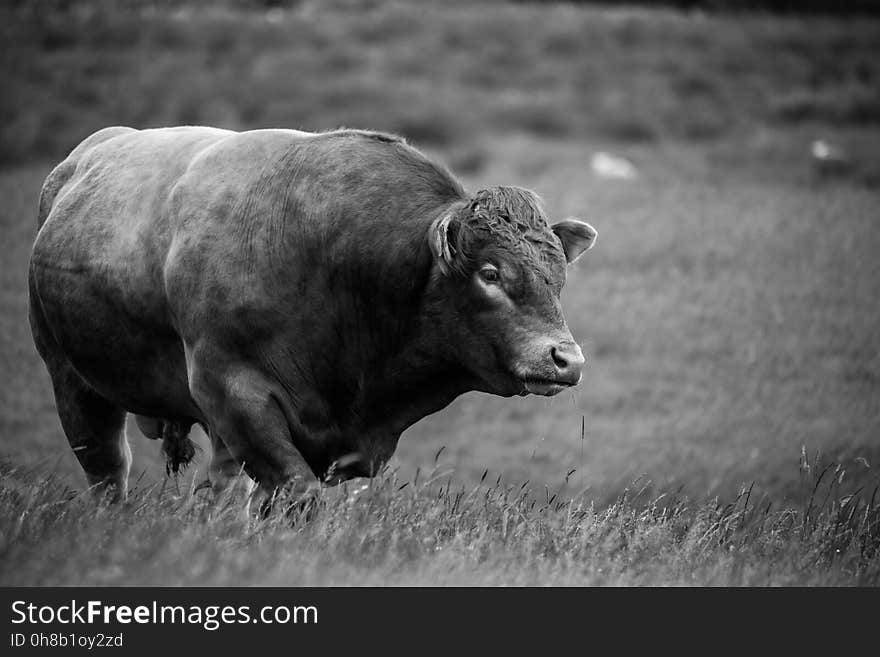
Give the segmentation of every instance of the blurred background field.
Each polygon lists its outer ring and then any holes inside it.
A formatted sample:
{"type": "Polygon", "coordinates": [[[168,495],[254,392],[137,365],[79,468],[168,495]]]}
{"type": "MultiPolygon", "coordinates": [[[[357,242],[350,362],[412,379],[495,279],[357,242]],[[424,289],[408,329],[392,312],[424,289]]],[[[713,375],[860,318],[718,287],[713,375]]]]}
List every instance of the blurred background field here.
{"type": "MultiPolygon", "coordinates": [[[[0,454],[11,463],[38,463],[81,486],[84,480],[59,428],[47,375],[32,346],[26,315],[26,264],[35,229],[37,196],[43,177],[81,138],[106,125],[208,124],[231,128],[280,127],[319,130],[345,126],[395,131],[448,164],[472,190],[490,184],[519,184],[540,193],[552,217],[581,216],[599,229],[599,245],[572,269],[562,300],[575,337],[583,342],[589,365],[581,386],[554,399],[499,399],[472,392],[405,433],[393,464],[406,476],[432,465],[436,452],[457,481],[474,482],[488,467],[491,477],[557,487],[574,468],[569,484],[601,502],[612,498],[644,472],[659,491],[681,486],[688,495],[730,494],[746,481],[779,496],[796,491],[801,447],[845,464],[851,485],[875,479],[880,462],[880,32],[875,2],[835,3],[835,13],[768,13],[756,5],[790,8],[791,3],[680,2],[655,7],[544,2],[4,2],[0,8],[0,222],[3,246],[0,261],[0,454]],[[634,178],[608,178],[592,167],[600,151],[625,159],[638,171],[634,178]]],[[[134,433],[134,478],[160,479],[159,446],[134,433]]]]}

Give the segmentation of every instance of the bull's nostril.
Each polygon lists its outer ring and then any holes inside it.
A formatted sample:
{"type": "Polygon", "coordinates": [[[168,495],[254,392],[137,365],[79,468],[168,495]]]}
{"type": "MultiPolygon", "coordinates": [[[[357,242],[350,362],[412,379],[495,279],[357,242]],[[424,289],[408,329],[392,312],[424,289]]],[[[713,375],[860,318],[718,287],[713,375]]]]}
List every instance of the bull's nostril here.
{"type": "Polygon", "coordinates": [[[560,370],[564,370],[569,365],[569,361],[559,351],[556,347],[551,347],[551,355],[553,359],[555,364],[560,370]]]}
{"type": "Polygon", "coordinates": [[[580,349],[576,344],[564,344],[564,345],[551,347],[550,352],[556,368],[556,375],[560,381],[567,383],[570,385],[575,385],[580,381],[581,373],[584,363],[584,358],[580,349]]]}

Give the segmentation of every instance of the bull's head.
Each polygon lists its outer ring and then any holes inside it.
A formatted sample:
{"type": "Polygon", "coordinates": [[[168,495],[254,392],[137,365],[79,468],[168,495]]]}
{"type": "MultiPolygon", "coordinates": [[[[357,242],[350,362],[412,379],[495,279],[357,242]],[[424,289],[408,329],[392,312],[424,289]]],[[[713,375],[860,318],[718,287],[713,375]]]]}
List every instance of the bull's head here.
{"type": "Polygon", "coordinates": [[[572,218],[549,226],[535,194],[513,187],[497,187],[478,192],[471,200],[454,205],[431,225],[429,240],[436,268],[435,284],[444,290],[443,297],[456,308],[446,333],[455,341],[454,350],[459,361],[479,382],[479,389],[504,396],[533,393],[551,396],[580,381],[584,358],[563,317],[559,296],[566,279],[566,266],[595,244],[597,233],[589,224],[572,218]]]}

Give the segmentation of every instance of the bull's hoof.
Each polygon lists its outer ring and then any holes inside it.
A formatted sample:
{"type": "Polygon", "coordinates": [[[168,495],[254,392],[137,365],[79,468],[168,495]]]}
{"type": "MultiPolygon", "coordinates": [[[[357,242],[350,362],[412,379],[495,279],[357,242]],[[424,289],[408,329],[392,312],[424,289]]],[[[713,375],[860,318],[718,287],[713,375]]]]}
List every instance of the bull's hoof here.
{"type": "Polygon", "coordinates": [[[259,504],[259,518],[268,519],[276,513],[295,524],[309,522],[318,514],[321,490],[319,485],[311,485],[304,489],[300,486],[295,486],[277,491],[274,495],[268,496],[259,504]]]}

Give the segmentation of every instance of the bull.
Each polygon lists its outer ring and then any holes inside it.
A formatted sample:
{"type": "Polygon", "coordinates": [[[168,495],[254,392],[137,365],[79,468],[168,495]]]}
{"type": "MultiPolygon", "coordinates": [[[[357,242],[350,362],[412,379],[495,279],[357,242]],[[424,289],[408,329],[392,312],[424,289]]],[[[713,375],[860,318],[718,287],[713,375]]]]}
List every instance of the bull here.
{"type": "Polygon", "coordinates": [[[560,302],[567,266],[596,243],[596,230],[575,218],[549,225],[537,197],[526,189],[498,186],[468,194],[454,176],[397,136],[355,129],[316,133],[272,129],[237,132],[199,126],[141,130],[112,126],[89,136],[48,175],[41,192],[37,233],[29,264],[29,318],[35,345],[50,375],[62,428],[92,487],[125,499],[132,456],[125,432],[126,413],[134,414],[143,434],[162,441],[169,467],[175,471],[193,456],[188,434],[195,423],[204,427],[213,447],[208,480],[220,491],[243,471],[269,495],[284,490],[300,495],[320,484],[375,474],[393,453],[403,430],[469,390],[501,395],[553,395],[580,382],[584,359],[564,320],[560,302]]]}

